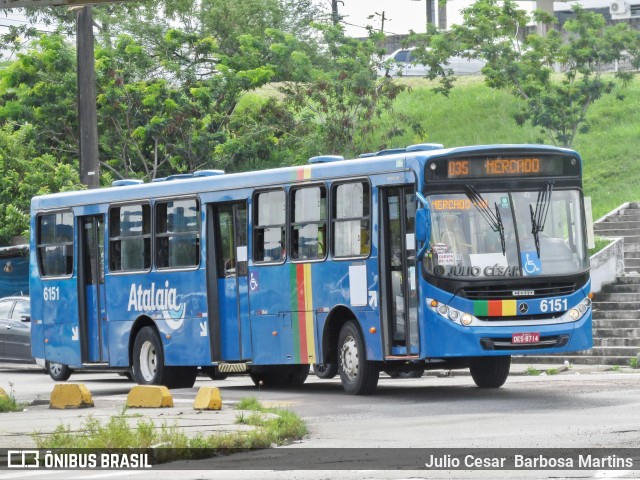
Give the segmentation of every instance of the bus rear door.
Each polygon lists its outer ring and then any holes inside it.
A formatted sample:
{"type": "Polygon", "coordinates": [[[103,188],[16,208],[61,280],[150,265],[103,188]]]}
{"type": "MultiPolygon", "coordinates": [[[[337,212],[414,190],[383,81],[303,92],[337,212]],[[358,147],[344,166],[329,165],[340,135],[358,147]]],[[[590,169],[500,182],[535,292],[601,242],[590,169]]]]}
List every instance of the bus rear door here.
{"type": "Polygon", "coordinates": [[[246,201],[209,205],[207,213],[208,222],[207,227],[207,267],[209,310],[209,317],[211,336],[212,361],[237,361],[248,360],[252,358],[250,327],[249,323],[247,237],[248,233],[247,205],[246,201]]]}

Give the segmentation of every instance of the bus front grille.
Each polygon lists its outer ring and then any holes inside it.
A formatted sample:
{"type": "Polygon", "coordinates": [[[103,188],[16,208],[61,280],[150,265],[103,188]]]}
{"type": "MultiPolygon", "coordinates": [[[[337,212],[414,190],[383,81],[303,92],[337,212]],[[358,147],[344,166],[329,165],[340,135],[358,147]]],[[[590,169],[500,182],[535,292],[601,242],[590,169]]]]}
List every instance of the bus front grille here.
{"type": "Polygon", "coordinates": [[[503,285],[493,286],[468,286],[458,290],[457,295],[461,297],[475,300],[521,299],[551,297],[573,294],[578,288],[577,283],[543,283],[545,284],[532,285],[525,287],[508,287],[503,285]]]}

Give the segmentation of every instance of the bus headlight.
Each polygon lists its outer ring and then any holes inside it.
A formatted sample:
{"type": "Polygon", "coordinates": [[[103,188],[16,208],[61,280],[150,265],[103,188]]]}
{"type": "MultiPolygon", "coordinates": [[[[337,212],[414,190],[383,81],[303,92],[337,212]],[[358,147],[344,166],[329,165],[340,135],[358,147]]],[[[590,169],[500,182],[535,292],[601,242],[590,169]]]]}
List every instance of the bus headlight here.
{"type": "Polygon", "coordinates": [[[472,324],[475,317],[467,313],[461,311],[439,302],[433,299],[427,298],[426,301],[426,305],[433,311],[440,315],[440,316],[460,325],[468,326],[472,324]]]}
{"type": "Polygon", "coordinates": [[[565,321],[576,321],[583,317],[587,312],[591,306],[591,299],[586,298],[577,305],[569,310],[567,313],[568,318],[565,317],[565,321]]]}

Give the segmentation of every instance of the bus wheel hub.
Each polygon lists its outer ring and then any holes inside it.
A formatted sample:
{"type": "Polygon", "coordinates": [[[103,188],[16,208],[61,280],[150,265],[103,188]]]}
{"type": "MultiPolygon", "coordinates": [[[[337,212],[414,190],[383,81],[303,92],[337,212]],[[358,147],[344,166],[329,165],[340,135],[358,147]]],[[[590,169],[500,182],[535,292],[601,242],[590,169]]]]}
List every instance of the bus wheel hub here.
{"type": "Polygon", "coordinates": [[[357,376],[359,363],[358,360],[358,349],[354,338],[348,337],[343,343],[341,351],[341,359],[342,369],[349,379],[352,380],[357,376]]]}

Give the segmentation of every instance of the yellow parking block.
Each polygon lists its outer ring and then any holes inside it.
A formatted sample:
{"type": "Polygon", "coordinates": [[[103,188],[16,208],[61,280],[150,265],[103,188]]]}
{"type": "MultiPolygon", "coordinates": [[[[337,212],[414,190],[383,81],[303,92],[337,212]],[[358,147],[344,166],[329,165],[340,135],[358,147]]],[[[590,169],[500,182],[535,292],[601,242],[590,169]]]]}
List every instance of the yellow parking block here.
{"type": "Polygon", "coordinates": [[[222,406],[222,400],[220,394],[219,388],[215,387],[200,387],[195,399],[194,402],[193,408],[197,410],[221,410],[222,406]]]}
{"type": "Polygon", "coordinates": [[[173,407],[173,399],[168,389],[164,386],[140,385],[133,387],[130,391],[127,398],[127,407],[140,408],[154,408],[173,407]]]}
{"type": "Polygon", "coordinates": [[[55,409],[68,409],[93,407],[94,405],[91,392],[86,387],[84,384],[76,384],[66,383],[64,384],[56,384],[51,394],[50,401],[50,408],[55,409]]]}

